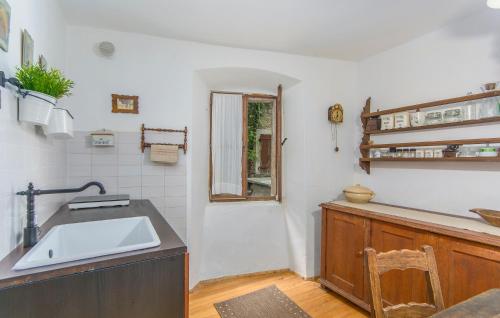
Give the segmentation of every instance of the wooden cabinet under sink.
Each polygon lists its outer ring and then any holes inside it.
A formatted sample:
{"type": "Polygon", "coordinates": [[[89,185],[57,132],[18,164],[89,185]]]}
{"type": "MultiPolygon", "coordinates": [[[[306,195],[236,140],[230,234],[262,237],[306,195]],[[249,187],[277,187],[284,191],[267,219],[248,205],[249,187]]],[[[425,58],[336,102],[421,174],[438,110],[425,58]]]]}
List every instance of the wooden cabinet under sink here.
{"type": "MultiPolygon", "coordinates": [[[[435,251],[445,304],[448,307],[489,289],[500,287],[500,236],[482,233],[394,216],[332,203],[324,203],[322,214],[322,248],[320,281],[323,286],[341,295],[366,310],[370,309],[370,297],[368,279],[363,250],[367,247],[372,247],[379,252],[403,249],[418,249],[423,245],[431,245],[435,251]]],[[[415,270],[391,271],[381,276],[381,288],[385,305],[414,302],[428,302],[425,277],[423,273],[415,270]]]]}
{"type": "Polygon", "coordinates": [[[42,233],[46,233],[57,225],[135,217],[148,217],[162,244],[156,247],[84,259],[72,262],[56,264],[16,271],[11,268],[29,251],[20,246],[0,261],[0,318],[173,318],[188,318],[189,256],[184,243],[149,200],[131,200],[129,206],[121,207],[93,208],[77,213],[69,209],[67,205],[62,206],[41,228],[42,233]]]}

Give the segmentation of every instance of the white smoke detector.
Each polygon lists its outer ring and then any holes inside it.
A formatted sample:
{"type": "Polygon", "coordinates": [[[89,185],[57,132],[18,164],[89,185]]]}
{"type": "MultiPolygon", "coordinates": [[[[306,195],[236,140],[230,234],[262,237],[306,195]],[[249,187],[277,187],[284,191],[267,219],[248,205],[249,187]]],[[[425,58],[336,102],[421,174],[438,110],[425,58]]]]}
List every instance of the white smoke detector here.
{"type": "Polygon", "coordinates": [[[100,42],[98,46],[99,51],[102,55],[106,57],[112,57],[115,51],[115,47],[114,44],[108,41],[102,41],[104,42],[100,42]]]}

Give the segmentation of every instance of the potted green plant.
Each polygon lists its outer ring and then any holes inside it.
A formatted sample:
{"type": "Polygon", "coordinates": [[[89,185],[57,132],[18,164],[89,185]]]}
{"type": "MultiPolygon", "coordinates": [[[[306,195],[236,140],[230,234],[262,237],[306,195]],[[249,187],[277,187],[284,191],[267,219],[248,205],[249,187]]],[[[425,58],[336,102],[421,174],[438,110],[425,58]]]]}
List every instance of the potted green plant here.
{"type": "Polygon", "coordinates": [[[21,95],[23,97],[20,104],[19,115],[20,120],[26,122],[38,125],[47,126],[51,118],[52,112],[56,105],[58,99],[70,95],[71,88],[74,86],[74,82],[64,77],[61,71],[54,69],[47,69],[43,66],[39,64],[21,66],[17,69],[16,76],[22,86],[21,95]]]}

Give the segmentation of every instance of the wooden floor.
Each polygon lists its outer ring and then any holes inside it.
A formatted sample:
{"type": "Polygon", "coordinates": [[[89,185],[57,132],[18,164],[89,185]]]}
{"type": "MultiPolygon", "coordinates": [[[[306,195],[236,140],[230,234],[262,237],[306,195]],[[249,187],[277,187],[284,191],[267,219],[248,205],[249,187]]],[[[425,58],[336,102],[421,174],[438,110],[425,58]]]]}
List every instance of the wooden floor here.
{"type": "Polygon", "coordinates": [[[366,313],[338,296],[321,288],[318,283],[310,281],[306,281],[291,272],[280,272],[247,277],[236,277],[198,285],[190,295],[190,318],[220,318],[213,304],[222,301],[246,294],[251,292],[274,284],[313,318],[369,317],[366,313]]]}

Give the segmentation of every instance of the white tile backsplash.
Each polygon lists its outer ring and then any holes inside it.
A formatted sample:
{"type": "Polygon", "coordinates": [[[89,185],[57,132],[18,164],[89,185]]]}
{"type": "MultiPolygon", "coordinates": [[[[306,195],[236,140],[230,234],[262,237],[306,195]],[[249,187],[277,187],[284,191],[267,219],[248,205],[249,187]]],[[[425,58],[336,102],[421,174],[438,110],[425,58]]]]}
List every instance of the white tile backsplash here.
{"type": "Polygon", "coordinates": [[[160,197],[165,197],[164,190],[165,192],[164,186],[144,186],[143,184],[142,189],[142,194],[143,198],[160,197]]]}
{"type": "Polygon", "coordinates": [[[68,165],[67,169],[67,173],[68,177],[82,177],[91,176],[91,168],[90,164],[88,165],[78,165],[70,166],[68,165]]]}
{"type": "Polygon", "coordinates": [[[77,154],[69,153],[67,157],[67,164],[70,166],[90,166],[91,160],[91,154],[77,154]]]}
{"type": "Polygon", "coordinates": [[[165,186],[177,186],[186,185],[186,176],[176,176],[166,175],[165,178],[165,186]]]}
{"type": "Polygon", "coordinates": [[[159,186],[164,187],[164,176],[162,175],[143,175],[142,178],[142,185],[143,187],[154,186],[159,186]]]}
{"type": "Polygon", "coordinates": [[[119,176],[118,179],[118,183],[120,187],[141,187],[141,176],[119,176]]]}
{"type": "Polygon", "coordinates": [[[161,164],[151,164],[153,163],[146,161],[145,163],[143,159],[142,170],[142,175],[145,176],[164,176],[165,174],[165,166],[161,164]]]}
{"type": "Polygon", "coordinates": [[[182,207],[186,205],[186,197],[167,197],[166,200],[166,206],[169,207],[182,207]]]}
{"type": "Polygon", "coordinates": [[[121,132],[114,137],[118,144],[130,144],[139,145],[140,143],[141,137],[140,133],[132,132],[121,132]]]}
{"type": "Polygon", "coordinates": [[[182,185],[180,186],[166,186],[165,189],[165,196],[168,197],[185,197],[186,195],[186,186],[182,185]]]}
{"type": "Polygon", "coordinates": [[[77,154],[90,154],[92,149],[90,142],[87,137],[80,134],[81,135],[79,135],[75,133],[75,137],[68,142],[67,145],[67,151],[68,153],[77,154]]]}
{"type": "Polygon", "coordinates": [[[116,165],[92,165],[91,170],[92,176],[95,177],[118,177],[118,166],[116,165]]]}
{"type": "MultiPolygon", "coordinates": [[[[48,189],[66,187],[66,173],[67,149],[65,140],[54,140],[47,137],[32,125],[17,122],[17,101],[10,91],[0,88],[1,97],[0,120],[0,235],[0,260],[4,257],[22,241],[22,233],[26,220],[26,197],[15,195],[17,191],[26,190],[29,181],[34,183],[36,189],[48,189]]],[[[38,224],[45,222],[65,201],[65,195],[49,195],[37,196],[35,202],[38,224]]]]}
{"type": "Polygon", "coordinates": [[[118,176],[140,176],[141,174],[141,166],[139,165],[128,165],[126,166],[118,166],[118,176]]]}
{"type": "Polygon", "coordinates": [[[165,167],[165,175],[170,176],[186,176],[186,166],[184,165],[170,165],[165,167]]]}
{"type": "MultiPolygon", "coordinates": [[[[180,237],[185,241],[186,235],[186,156],[179,150],[179,162],[173,165],[169,165],[152,162],[149,158],[149,152],[148,148],[143,155],[140,149],[140,132],[121,132],[115,133],[115,147],[90,147],[89,132],[75,132],[75,138],[67,141],[67,159],[68,163],[67,174],[68,186],[80,186],[89,181],[94,180],[103,183],[108,194],[129,194],[132,199],[149,199],[164,217],[168,220],[167,216],[173,221],[171,225],[180,237]]],[[[91,188],[86,191],[84,195],[95,195],[96,190],[91,188]]]]}
{"type": "Polygon", "coordinates": [[[118,163],[118,158],[117,154],[100,154],[92,153],[92,165],[115,165],[115,167],[118,163]]]}
{"type": "Polygon", "coordinates": [[[118,150],[117,150],[119,154],[141,154],[141,151],[139,141],[136,145],[136,143],[118,143],[118,150]]]}
{"type": "Polygon", "coordinates": [[[119,187],[118,190],[118,194],[126,194],[130,195],[130,198],[133,199],[142,199],[142,189],[139,185],[139,187],[119,187]]]}
{"type": "Polygon", "coordinates": [[[118,157],[118,164],[121,165],[141,165],[142,159],[142,154],[119,154],[118,157]]]}
{"type": "Polygon", "coordinates": [[[93,155],[106,155],[117,154],[117,150],[116,147],[112,146],[99,146],[95,147],[92,147],[92,149],[91,151],[93,155]]]}

